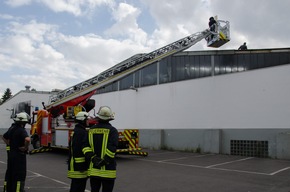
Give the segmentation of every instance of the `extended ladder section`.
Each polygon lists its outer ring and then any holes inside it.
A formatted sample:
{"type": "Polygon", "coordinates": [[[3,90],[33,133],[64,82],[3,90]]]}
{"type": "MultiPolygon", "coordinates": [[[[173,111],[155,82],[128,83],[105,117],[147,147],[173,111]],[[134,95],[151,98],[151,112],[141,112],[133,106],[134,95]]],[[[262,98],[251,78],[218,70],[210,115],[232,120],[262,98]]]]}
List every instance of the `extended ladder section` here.
{"type": "MultiPolygon", "coordinates": [[[[164,58],[187,49],[203,39],[207,39],[211,35],[216,36],[220,33],[217,31],[222,31],[223,28],[223,33],[224,37],[229,40],[229,30],[229,26],[229,22],[225,22],[228,26],[228,27],[220,27],[220,23],[225,21],[218,20],[217,22],[219,30],[214,32],[207,29],[201,32],[195,33],[172,43],[147,54],[139,54],[135,55],[128,59],[114,66],[92,78],[70,87],[64,90],[51,95],[49,101],[49,105],[45,107],[48,110],[53,107],[57,106],[69,101],[77,98],[86,94],[91,93],[97,89],[102,87],[107,84],[111,83],[131,73],[148,65],[152,63],[160,60],[164,58]]],[[[216,38],[217,42],[222,38],[216,38]]],[[[211,40],[211,45],[213,45],[213,40],[211,40]]],[[[217,47],[218,45],[214,46],[217,47]]]]}

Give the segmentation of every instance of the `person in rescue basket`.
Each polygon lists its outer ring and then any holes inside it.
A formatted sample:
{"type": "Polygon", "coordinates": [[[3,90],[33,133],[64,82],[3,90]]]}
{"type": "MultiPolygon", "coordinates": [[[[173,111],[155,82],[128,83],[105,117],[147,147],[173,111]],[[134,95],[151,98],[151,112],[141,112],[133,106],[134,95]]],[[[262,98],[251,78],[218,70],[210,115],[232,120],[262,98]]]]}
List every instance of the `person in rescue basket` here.
{"type": "Polygon", "coordinates": [[[68,170],[68,176],[71,180],[70,192],[84,192],[86,187],[87,178],[88,176],[87,174],[88,164],[85,160],[85,157],[82,151],[82,149],[85,139],[87,135],[86,127],[88,126],[87,122],[89,115],[87,112],[80,112],[76,114],[75,120],[76,124],[74,130],[70,139],[69,151],[68,170]]]}
{"type": "Polygon", "coordinates": [[[102,186],[102,192],[112,192],[114,187],[114,183],[116,178],[116,167],[115,154],[117,149],[118,141],[118,133],[117,129],[110,124],[109,121],[114,120],[114,114],[111,109],[107,106],[103,106],[99,108],[98,115],[98,123],[90,128],[83,150],[83,152],[88,160],[90,160],[89,170],[88,170],[90,178],[91,192],[99,192],[102,186]]]}
{"type": "MultiPolygon", "coordinates": [[[[8,171],[8,166],[7,164],[7,168],[6,170],[4,184],[3,188],[3,192],[7,192],[7,188],[6,185],[7,187],[8,173],[9,169],[8,171]]],[[[7,163],[8,161],[10,149],[10,146],[8,141],[4,139],[3,135],[2,137],[3,140],[6,144],[7,158],[7,163]]],[[[16,123],[12,123],[10,127],[7,132],[11,132],[11,131],[13,128],[15,124],[16,123]]]]}
{"type": "Polygon", "coordinates": [[[3,136],[5,143],[10,146],[10,150],[8,158],[7,167],[7,192],[24,192],[24,189],[27,169],[26,160],[26,156],[30,142],[30,138],[27,133],[25,129],[25,124],[30,122],[30,116],[24,112],[16,114],[14,119],[15,123],[12,129],[9,129],[3,136]]]}
{"type": "MultiPolygon", "coordinates": [[[[215,32],[216,32],[216,26],[217,24],[216,20],[212,17],[209,18],[209,23],[208,23],[210,30],[210,31],[215,32]]],[[[208,36],[211,38],[209,40],[213,39],[214,35],[213,33],[212,35],[208,36]]]]}

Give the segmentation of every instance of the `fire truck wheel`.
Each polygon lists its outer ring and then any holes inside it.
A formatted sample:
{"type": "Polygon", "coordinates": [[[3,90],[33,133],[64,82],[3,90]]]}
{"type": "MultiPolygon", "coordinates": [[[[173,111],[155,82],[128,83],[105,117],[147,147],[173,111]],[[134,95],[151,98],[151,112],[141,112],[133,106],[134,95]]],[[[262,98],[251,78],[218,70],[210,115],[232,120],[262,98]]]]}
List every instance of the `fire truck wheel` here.
{"type": "Polygon", "coordinates": [[[34,149],[36,149],[40,148],[40,140],[38,135],[37,134],[33,134],[35,135],[31,136],[31,143],[34,149]]]}

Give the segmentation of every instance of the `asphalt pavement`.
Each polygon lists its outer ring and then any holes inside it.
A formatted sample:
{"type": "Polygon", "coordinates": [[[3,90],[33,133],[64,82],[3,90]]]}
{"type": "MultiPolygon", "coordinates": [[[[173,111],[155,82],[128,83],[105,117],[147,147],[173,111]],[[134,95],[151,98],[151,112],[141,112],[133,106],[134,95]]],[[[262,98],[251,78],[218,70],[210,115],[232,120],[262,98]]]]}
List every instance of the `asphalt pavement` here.
{"type": "MultiPolygon", "coordinates": [[[[117,155],[117,177],[114,190],[116,192],[155,192],[159,191],[174,192],[274,192],[290,192],[290,161],[286,160],[278,160],[272,159],[225,155],[213,154],[203,154],[173,151],[157,150],[143,150],[149,152],[148,157],[125,155],[117,155]]],[[[52,151],[30,155],[27,155],[27,176],[25,188],[26,192],[69,192],[70,181],[67,177],[67,151],[52,151]]],[[[6,170],[6,163],[7,159],[4,142],[0,141],[0,191],[3,190],[4,175],[6,170]]],[[[90,184],[88,180],[87,185],[87,192],[90,192],[90,184]]]]}

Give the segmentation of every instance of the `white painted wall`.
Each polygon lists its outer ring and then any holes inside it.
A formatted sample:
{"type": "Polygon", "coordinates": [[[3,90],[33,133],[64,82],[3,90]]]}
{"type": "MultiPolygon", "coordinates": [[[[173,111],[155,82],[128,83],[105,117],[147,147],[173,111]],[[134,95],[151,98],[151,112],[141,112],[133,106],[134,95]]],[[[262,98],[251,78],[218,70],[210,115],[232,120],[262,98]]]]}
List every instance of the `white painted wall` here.
{"type": "Polygon", "coordinates": [[[96,111],[100,105],[109,105],[116,114],[116,119],[111,123],[120,129],[127,128],[150,129],[175,129],[222,128],[290,128],[290,65],[280,66],[225,75],[165,84],[162,85],[139,88],[137,93],[133,90],[129,90],[97,95],[93,97],[96,101],[96,111]]]}
{"type": "MultiPolygon", "coordinates": [[[[238,73],[177,82],[154,86],[139,88],[137,92],[133,90],[128,90],[92,96],[96,101],[96,112],[101,105],[109,105],[116,114],[116,119],[111,123],[118,129],[132,128],[145,129],[185,129],[216,128],[220,129],[229,128],[290,128],[290,64],[281,66],[261,69],[238,73]]],[[[49,94],[28,92],[20,92],[20,93],[0,106],[0,128],[4,128],[9,127],[12,122],[10,118],[10,112],[5,109],[11,109],[14,104],[25,101],[31,101],[32,106],[42,108],[41,102],[48,102],[49,94]]]]}
{"type": "MultiPolygon", "coordinates": [[[[10,117],[12,112],[6,109],[12,109],[15,104],[22,102],[31,101],[31,105],[32,105],[31,111],[32,111],[36,108],[34,107],[39,107],[39,109],[42,109],[42,102],[43,102],[47,103],[49,99],[50,93],[48,92],[31,92],[21,91],[18,93],[13,97],[12,98],[1,105],[0,106],[0,128],[9,128],[10,126],[13,121],[10,117]]],[[[25,126],[28,127],[29,127],[29,125],[25,126]]]]}

